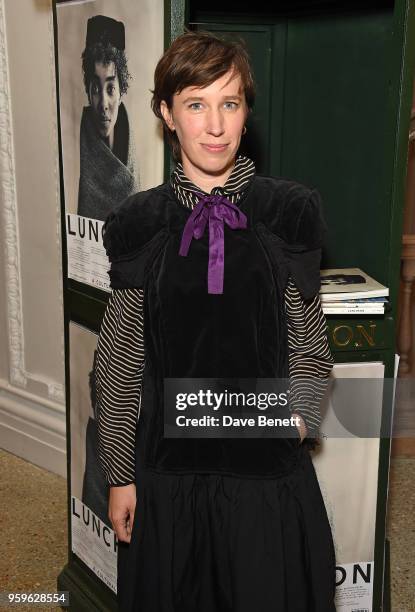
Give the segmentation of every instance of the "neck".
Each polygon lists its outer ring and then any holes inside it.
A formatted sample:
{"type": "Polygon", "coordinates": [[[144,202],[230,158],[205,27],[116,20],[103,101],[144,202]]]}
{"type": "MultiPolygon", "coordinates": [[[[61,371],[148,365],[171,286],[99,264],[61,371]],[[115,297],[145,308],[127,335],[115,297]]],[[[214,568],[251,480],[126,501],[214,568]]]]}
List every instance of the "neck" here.
{"type": "Polygon", "coordinates": [[[112,152],[114,145],[114,129],[109,135],[107,138],[103,138],[103,139],[105,143],[110,149],[112,152]]]}
{"type": "Polygon", "coordinates": [[[206,193],[210,193],[214,187],[223,187],[231,174],[235,165],[235,158],[232,160],[227,168],[217,173],[209,174],[193,165],[188,159],[183,156],[182,164],[184,173],[189,180],[206,193]]]}

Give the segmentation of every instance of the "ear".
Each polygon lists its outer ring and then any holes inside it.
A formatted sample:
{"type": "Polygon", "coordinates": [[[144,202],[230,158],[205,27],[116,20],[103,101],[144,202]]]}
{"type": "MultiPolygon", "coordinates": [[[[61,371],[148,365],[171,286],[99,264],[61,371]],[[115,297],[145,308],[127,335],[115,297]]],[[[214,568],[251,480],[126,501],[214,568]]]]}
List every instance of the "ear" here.
{"type": "Polygon", "coordinates": [[[160,111],[166,124],[171,131],[174,131],[175,129],[174,123],[171,111],[168,107],[166,102],[163,99],[160,104],[160,111]]]}

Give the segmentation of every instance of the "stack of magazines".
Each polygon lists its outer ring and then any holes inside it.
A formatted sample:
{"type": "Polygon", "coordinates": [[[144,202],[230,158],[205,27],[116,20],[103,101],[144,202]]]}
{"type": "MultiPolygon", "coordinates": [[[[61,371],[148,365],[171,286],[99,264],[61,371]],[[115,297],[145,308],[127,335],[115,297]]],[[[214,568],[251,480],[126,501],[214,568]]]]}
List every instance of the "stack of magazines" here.
{"type": "Polygon", "coordinates": [[[344,314],[353,315],[372,314],[370,315],[384,314],[385,310],[385,306],[388,302],[389,289],[368,275],[359,268],[339,268],[335,269],[325,269],[320,271],[321,277],[321,282],[320,297],[324,314],[344,314]]]}

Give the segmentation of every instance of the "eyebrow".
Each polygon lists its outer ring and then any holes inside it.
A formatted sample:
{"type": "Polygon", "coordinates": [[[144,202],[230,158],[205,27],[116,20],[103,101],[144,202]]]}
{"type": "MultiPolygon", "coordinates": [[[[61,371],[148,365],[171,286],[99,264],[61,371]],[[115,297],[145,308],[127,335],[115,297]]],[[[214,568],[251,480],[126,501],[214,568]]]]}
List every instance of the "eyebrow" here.
{"type": "MultiPolygon", "coordinates": [[[[185,104],[189,102],[190,101],[203,101],[204,99],[203,97],[197,96],[188,96],[184,101],[183,99],[183,104],[185,104]]],[[[229,95],[223,95],[222,98],[224,100],[234,99],[241,100],[242,96],[238,94],[233,94],[229,95]]]]}

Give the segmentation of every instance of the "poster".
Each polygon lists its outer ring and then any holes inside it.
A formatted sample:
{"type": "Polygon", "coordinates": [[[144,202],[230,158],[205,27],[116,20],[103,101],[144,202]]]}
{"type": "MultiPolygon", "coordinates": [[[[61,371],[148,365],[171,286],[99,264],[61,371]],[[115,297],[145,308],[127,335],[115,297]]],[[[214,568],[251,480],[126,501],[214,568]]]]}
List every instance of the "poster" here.
{"type": "Polygon", "coordinates": [[[91,373],[98,336],[94,333],[70,321],[69,331],[70,377],[71,469],[71,531],[72,551],[111,589],[116,593],[117,577],[117,550],[118,540],[109,520],[107,511],[108,507],[109,488],[98,460],[97,449],[97,425],[94,410],[95,403],[91,381],[91,373]]]}
{"type": "Polygon", "coordinates": [[[164,50],[164,0],[69,0],[56,3],[59,98],[63,178],[68,264],[68,278],[109,292],[108,261],[102,241],[102,228],[109,213],[130,195],[157,185],[163,181],[163,144],[162,129],[150,106],[154,69],[164,50]]]}
{"type": "MultiPolygon", "coordinates": [[[[322,448],[316,451],[312,456],[332,531],[336,556],[336,612],[368,612],[372,611],[375,546],[375,521],[377,501],[379,453],[380,445],[380,437],[364,437],[354,436],[347,432],[343,435],[325,437],[324,431],[331,432],[336,430],[334,421],[336,417],[336,385],[333,384],[326,405],[322,407],[323,419],[321,424],[322,448]]],[[[350,379],[351,386],[366,392],[363,403],[370,414],[371,421],[380,423],[382,411],[382,392],[384,372],[384,364],[380,362],[334,364],[332,372],[333,379],[350,379]],[[358,386],[357,379],[371,380],[380,384],[358,386]]],[[[356,402],[358,398],[352,398],[350,392],[350,402],[356,402]]]]}

